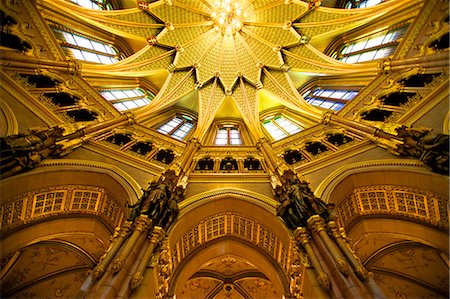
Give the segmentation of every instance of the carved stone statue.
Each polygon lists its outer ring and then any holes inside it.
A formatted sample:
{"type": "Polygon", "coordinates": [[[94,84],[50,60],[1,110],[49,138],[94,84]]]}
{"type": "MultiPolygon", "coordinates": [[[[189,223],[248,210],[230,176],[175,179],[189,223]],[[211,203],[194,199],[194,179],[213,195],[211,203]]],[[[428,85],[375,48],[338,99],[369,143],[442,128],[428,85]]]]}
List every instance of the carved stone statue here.
{"type": "Polygon", "coordinates": [[[409,128],[405,126],[402,126],[396,129],[397,136],[403,143],[398,146],[395,151],[399,154],[405,156],[410,156],[420,160],[426,164],[435,172],[446,175],[449,175],[449,135],[432,133],[431,130],[423,129],[409,128]]]}
{"type": "Polygon", "coordinates": [[[179,212],[178,203],[184,199],[184,188],[177,184],[178,178],[173,170],[167,170],[158,180],[150,183],[148,189],[144,191],[143,195],[137,203],[133,205],[127,205],[127,207],[132,209],[128,220],[133,221],[141,214],[147,215],[153,221],[153,225],[162,227],[166,231],[175,220],[179,212]]]}
{"type": "Polygon", "coordinates": [[[49,129],[35,130],[31,130],[29,134],[19,134],[0,138],[0,152],[1,156],[0,165],[0,174],[2,178],[6,178],[26,169],[34,169],[41,161],[41,160],[50,156],[60,156],[65,153],[62,146],[56,143],[63,138],[64,129],[57,127],[49,129]]]}
{"type": "Polygon", "coordinates": [[[289,228],[294,229],[298,227],[307,227],[307,220],[313,215],[321,215],[327,222],[332,214],[331,209],[331,205],[327,206],[321,199],[315,197],[307,182],[305,181],[300,181],[292,171],[288,170],[283,173],[282,178],[283,185],[275,188],[274,193],[280,204],[277,210],[277,215],[281,217],[289,228]]]}

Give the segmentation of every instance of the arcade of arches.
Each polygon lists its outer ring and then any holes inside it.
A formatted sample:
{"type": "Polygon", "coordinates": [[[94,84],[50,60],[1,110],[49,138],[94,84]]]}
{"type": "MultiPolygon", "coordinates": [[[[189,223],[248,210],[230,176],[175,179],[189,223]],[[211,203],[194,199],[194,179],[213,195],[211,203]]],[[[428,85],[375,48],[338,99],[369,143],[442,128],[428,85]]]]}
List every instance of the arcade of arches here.
{"type": "Polygon", "coordinates": [[[0,0],[0,109],[1,171],[0,175],[1,259],[0,283],[2,298],[171,298],[184,299],[217,298],[406,298],[449,298],[448,178],[449,86],[449,2],[444,0],[387,0],[381,1],[305,0],[0,0]]]}

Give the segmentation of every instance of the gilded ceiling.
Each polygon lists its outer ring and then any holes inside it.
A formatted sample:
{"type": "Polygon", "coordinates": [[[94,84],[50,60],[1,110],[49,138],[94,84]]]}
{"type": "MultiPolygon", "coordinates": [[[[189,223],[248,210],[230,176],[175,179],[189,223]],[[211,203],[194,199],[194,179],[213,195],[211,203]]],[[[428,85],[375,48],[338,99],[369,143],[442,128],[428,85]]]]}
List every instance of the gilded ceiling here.
{"type": "Polygon", "coordinates": [[[150,104],[136,113],[139,120],[181,102],[181,106],[189,107],[198,114],[198,125],[193,137],[202,137],[221,110],[235,109],[246,124],[250,132],[256,136],[261,136],[259,117],[262,107],[285,106],[318,122],[323,111],[309,105],[302,99],[292,78],[355,73],[377,70],[376,62],[346,64],[333,59],[323,53],[326,43],[341,34],[398,9],[406,4],[411,5],[411,1],[405,0],[385,3],[366,9],[349,10],[328,8],[301,1],[289,0],[225,0],[221,1],[171,0],[140,3],[137,7],[112,11],[93,11],[61,0],[55,1],[45,0],[46,4],[71,15],[75,18],[130,41],[146,45],[132,55],[114,64],[104,65],[84,63],[81,72],[86,75],[100,74],[125,77],[139,77],[164,76],[165,80],[159,92],[150,104]],[[272,101],[271,105],[259,103],[260,101],[272,101]]]}

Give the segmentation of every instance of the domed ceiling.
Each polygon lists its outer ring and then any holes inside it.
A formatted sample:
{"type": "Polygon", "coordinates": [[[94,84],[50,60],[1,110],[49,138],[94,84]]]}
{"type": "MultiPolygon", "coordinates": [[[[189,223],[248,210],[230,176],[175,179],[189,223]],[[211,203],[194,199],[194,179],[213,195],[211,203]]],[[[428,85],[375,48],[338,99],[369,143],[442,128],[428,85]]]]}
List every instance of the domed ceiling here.
{"type": "Polygon", "coordinates": [[[138,121],[176,104],[191,109],[198,114],[197,128],[193,137],[202,137],[216,116],[223,110],[236,111],[233,116],[242,118],[252,135],[259,137],[263,136],[260,126],[259,113],[268,107],[285,106],[314,121],[318,121],[323,111],[306,103],[296,89],[313,76],[333,75],[377,71],[376,62],[353,64],[343,63],[331,58],[323,53],[328,44],[339,35],[364,24],[405,4],[406,0],[384,3],[370,8],[349,10],[320,7],[319,1],[306,2],[291,0],[216,0],[212,1],[184,0],[163,0],[150,2],[138,1],[138,7],[112,11],[94,11],[64,1],[52,1],[47,3],[69,13],[74,17],[125,39],[132,45],[145,45],[132,55],[114,64],[104,65],[82,63],[82,73],[86,75],[100,74],[127,77],[144,77],[153,81],[163,80],[160,91],[149,105],[134,112],[138,121]]]}

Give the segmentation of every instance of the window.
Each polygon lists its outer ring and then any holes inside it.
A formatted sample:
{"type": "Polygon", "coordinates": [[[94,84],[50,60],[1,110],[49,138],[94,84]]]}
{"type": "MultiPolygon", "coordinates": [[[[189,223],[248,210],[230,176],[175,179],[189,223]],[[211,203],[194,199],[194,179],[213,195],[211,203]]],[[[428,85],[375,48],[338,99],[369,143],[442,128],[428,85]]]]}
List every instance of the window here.
{"type": "Polygon", "coordinates": [[[75,3],[81,6],[89,9],[100,10],[113,10],[112,4],[107,0],[71,0],[71,2],[75,3]]]}
{"type": "Polygon", "coordinates": [[[355,0],[350,0],[352,1],[347,1],[346,5],[345,3],[345,7],[346,9],[359,8],[364,8],[374,6],[384,1],[382,0],[359,0],[361,1],[355,0]]]}
{"type": "Polygon", "coordinates": [[[105,64],[111,64],[119,61],[119,57],[118,52],[113,46],[90,39],[82,36],[57,29],[54,29],[54,31],[57,36],[57,38],[62,39],[62,48],[70,53],[75,59],[98,63],[105,64]]]}
{"type": "Polygon", "coordinates": [[[402,27],[400,28],[386,30],[376,33],[346,44],[333,54],[332,57],[341,61],[348,63],[355,63],[379,59],[393,54],[399,42],[399,39],[406,33],[407,27],[402,27]]]}
{"type": "Polygon", "coordinates": [[[304,95],[303,93],[303,98],[311,105],[327,109],[334,110],[338,111],[344,106],[346,102],[353,99],[358,93],[357,91],[340,90],[324,89],[318,87],[311,91],[307,91],[304,95]]]}
{"type": "Polygon", "coordinates": [[[100,93],[104,98],[112,103],[115,108],[119,111],[123,111],[135,108],[144,106],[150,103],[152,99],[156,96],[152,93],[144,90],[140,88],[134,89],[116,90],[100,91],[100,93]]]}
{"type": "Polygon", "coordinates": [[[301,131],[303,129],[283,116],[276,116],[274,117],[273,116],[266,118],[263,122],[264,127],[272,137],[273,139],[278,140],[294,134],[301,131]]]}
{"type": "Polygon", "coordinates": [[[215,144],[218,145],[239,145],[243,142],[241,142],[240,133],[238,128],[232,125],[224,125],[220,127],[219,128],[217,132],[215,144]]]}
{"type": "Polygon", "coordinates": [[[169,135],[179,140],[182,140],[194,126],[192,118],[189,117],[184,115],[181,116],[177,115],[172,119],[158,128],[157,131],[167,135],[169,135]]]}

